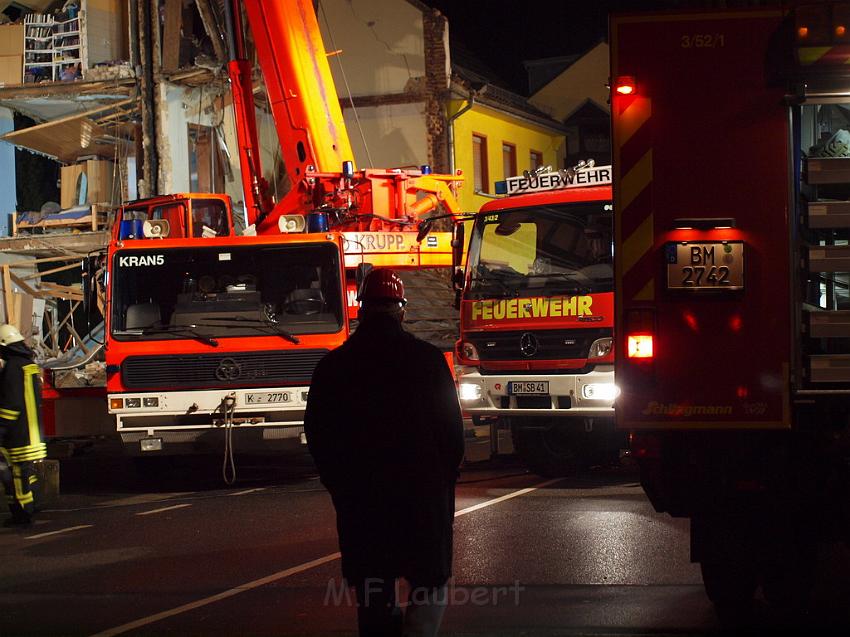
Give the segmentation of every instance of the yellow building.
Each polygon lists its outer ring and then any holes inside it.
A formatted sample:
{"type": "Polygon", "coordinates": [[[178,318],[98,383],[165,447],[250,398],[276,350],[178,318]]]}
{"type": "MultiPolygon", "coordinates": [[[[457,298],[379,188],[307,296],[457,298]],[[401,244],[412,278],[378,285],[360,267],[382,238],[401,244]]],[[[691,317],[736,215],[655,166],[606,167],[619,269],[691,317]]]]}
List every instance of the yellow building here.
{"type": "Polygon", "coordinates": [[[452,93],[454,98],[447,103],[450,152],[449,164],[451,168],[462,171],[465,181],[460,196],[461,205],[465,210],[476,211],[495,194],[494,182],[543,166],[550,166],[554,170],[564,167],[566,140],[564,126],[529,104],[525,98],[499,87],[479,82],[464,82],[465,70],[454,66],[452,93]],[[466,88],[466,100],[461,98],[466,88]]]}

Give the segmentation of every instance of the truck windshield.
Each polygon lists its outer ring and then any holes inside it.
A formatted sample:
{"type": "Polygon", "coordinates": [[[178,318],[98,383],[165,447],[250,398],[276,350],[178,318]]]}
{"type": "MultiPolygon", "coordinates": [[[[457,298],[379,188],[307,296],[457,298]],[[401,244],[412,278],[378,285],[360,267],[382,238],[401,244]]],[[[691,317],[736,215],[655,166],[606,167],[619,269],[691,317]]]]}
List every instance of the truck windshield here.
{"type": "Polygon", "coordinates": [[[196,247],[117,251],[114,255],[111,274],[112,309],[111,332],[117,340],[158,340],[242,336],[280,334],[295,343],[294,334],[337,333],[343,326],[343,313],[338,252],[332,244],[317,245],[196,247]]]}
{"type": "Polygon", "coordinates": [[[561,294],[584,294],[613,291],[612,247],[613,215],[611,202],[589,202],[540,206],[481,214],[476,221],[470,244],[468,262],[471,273],[470,299],[511,296],[522,297],[561,294]]]}

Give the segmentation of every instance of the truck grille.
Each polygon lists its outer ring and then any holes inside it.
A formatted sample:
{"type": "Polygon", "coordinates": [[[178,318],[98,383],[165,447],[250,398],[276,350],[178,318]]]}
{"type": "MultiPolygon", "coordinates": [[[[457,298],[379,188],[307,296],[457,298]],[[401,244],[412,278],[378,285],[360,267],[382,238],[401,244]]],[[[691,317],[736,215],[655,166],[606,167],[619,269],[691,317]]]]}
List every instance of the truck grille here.
{"type": "Polygon", "coordinates": [[[591,345],[596,339],[612,336],[612,331],[609,327],[592,329],[548,330],[492,332],[467,335],[466,339],[476,347],[481,361],[536,361],[574,359],[586,359],[591,345]]]}
{"type": "Polygon", "coordinates": [[[128,357],[121,366],[122,380],[125,388],[137,390],[165,388],[170,389],[192,389],[309,383],[317,363],[329,350],[318,349],[312,350],[227,353],[217,354],[128,357]]]}

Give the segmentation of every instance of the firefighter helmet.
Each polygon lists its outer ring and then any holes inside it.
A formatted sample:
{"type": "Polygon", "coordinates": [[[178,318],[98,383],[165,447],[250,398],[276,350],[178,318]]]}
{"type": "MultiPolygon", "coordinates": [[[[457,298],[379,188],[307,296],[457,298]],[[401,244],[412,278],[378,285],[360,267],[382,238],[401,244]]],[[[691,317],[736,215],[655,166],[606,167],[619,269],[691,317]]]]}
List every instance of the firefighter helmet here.
{"type": "Polygon", "coordinates": [[[21,342],[25,339],[15,326],[8,324],[0,325],[0,346],[7,346],[19,342],[21,342]]]}
{"type": "Polygon", "coordinates": [[[359,298],[360,302],[381,301],[390,301],[399,303],[403,306],[407,301],[404,295],[404,285],[402,279],[392,270],[383,268],[381,269],[374,269],[365,277],[359,298]]]}

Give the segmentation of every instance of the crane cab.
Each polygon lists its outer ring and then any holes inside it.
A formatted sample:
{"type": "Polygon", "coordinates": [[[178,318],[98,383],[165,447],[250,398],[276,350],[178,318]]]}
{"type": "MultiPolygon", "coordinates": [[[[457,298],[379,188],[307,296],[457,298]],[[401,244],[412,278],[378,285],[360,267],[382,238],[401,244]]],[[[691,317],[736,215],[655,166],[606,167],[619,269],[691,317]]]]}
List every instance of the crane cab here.
{"type": "Polygon", "coordinates": [[[118,211],[119,217],[113,228],[114,240],[143,239],[183,239],[187,238],[200,239],[231,236],[235,235],[231,202],[229,197],[223,195],[204,193],[187,193],[158,196],[129,202],[118,211]]]}

